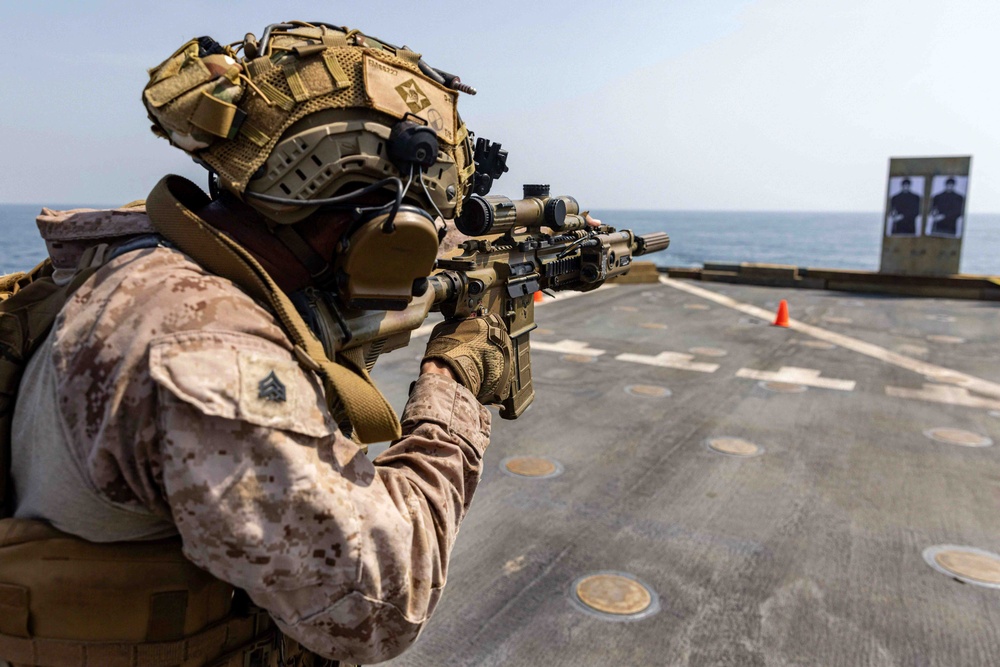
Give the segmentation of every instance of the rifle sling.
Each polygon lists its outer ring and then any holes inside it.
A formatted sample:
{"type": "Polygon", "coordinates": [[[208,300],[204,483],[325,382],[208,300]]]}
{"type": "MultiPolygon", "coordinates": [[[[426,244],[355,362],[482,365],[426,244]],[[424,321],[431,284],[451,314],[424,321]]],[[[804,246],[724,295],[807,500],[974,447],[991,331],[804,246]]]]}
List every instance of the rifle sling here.
{"type": "Polygon", "coordinates": [[[227,236],[207,224],[193,211],[208,204],[210,200],[201,190],[186,180],[176,176],[166,176],[156,185],[146,201],[147,212],[156,230],[200,265],[215,274],[231,280],[254,298],[269,305],[292,340],[299,363],[310,370],[318,372],[323,379],[331,409],[335,401],[339,401],[362,444],[397,439],[402,435],[399,419],[386,399],[374,385],[365,367],[346,357],[339,358],[341,364],[335,363],[328,358],[319,340],[315,337],[290,300],[248,251],[227,236]]]}

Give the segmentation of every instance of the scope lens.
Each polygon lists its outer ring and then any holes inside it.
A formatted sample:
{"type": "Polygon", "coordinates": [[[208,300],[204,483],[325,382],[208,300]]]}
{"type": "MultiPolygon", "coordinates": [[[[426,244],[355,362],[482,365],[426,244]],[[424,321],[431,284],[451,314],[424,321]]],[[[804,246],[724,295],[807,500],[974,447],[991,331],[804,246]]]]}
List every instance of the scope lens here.
{"type": "Polygon", "coordinates": [[[567,209],[566,203],[560,198],[555,199],[550,199],[545,205],[544,214],[545,224],[550,227],[557,230],[561,229],[564,225],[566,217],[567,209]]]}
{"type": "Polygon", "coordinates": [[[468,236],[480,236],[488,233],[493,224],[492,210],[488,202],[478,195],[472,195],[464,201],[461,215],[456,218],[456,226],[459,231],[468,236]]]}

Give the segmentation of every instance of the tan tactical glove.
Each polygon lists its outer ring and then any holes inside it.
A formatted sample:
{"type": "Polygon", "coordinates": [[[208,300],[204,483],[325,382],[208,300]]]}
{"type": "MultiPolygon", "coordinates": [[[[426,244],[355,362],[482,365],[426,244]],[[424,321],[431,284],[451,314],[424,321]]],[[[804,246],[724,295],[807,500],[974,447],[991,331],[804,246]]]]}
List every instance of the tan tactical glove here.
{"type": "Polygon", "coordinates": [[[436,325],[430,336],[423,361],[437,361],[448,367],[455,375],[458,381],[476,395],[478,400],[484,404],[499,403],[508,392],[512,377],[513,345],[500,316],[492,314],[485,317],[456,320],[447,320],[436,325]]]}

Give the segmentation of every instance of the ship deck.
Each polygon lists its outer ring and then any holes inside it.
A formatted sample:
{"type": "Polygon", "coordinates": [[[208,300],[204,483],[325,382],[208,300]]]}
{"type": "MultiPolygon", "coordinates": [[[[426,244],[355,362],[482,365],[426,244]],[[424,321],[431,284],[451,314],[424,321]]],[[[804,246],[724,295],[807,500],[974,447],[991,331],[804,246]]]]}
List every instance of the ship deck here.
{"type": "MultiPolygon", "coordinates": [[[[975,584],[997,578],[988,558],[948,558],[948,545],[1000,553],[1000,447],[986,444],[1000,438],[1000,357],[997,353],[998,305],[986,302],[877,296],[661,279],[659,284],[614,286],[576,298],[552,300],[537,308],[532,357],[536,398],[528,413],[515,422],[496,419],[482,482],[459,535],[442,601],[417,644],[390,665],[712,665],[915,665],[1000,665],[1000,589],[975,584]],[[650,591],[645,610],[631,617],[594,611],[578,599],[576,584],[587,575],[611,572],[633,577],[650,591]],[[769,326],[781,298],[789,299],[791,328],[769,326]],[[513,475],[505,465],[518,457],[522,467],[557,474],[532,477],[513,475]],[[928,563],[973,565],[957,579],[928,563]]],[[[399,410],[417,369],[423,340],[380,359],[375,376],[399,410]]],[[[646,602],[641,593],[622,598],[606,587],[604,604],[646,602]]]]}

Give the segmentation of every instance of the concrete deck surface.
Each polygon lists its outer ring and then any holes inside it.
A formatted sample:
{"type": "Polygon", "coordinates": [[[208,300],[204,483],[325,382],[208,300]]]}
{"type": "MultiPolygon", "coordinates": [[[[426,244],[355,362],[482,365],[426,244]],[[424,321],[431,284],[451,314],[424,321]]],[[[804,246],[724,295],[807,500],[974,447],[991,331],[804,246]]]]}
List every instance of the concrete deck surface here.
{"type": "MultiPolygon", "coordinates": [[[[1000,665],[1000,590],[962,583],[929,567],[921,553],[936,544],[966,545],[1000,554],[1000,446],[968,447],[935,442],[923,433],[938,426],[962,429],[1000,441],[1000,359],[997,330],[1000,306],[981,302],[889,297],[676,281],[672,284],[620,286],[538,307],[532,357],[537,399],[527,414],[513,423],[496,418],[484,478],[459,535],[443,600],[417,645],[389,665],[561,665],[960,666],[1000,665]],[[614,622],[586,613],[571,602],[572,583],[584,574],[616,570],[638,577],[659,596],[660,611],[642,620],[614,622]],[[788,298],[792,318],[889,352],[889,361],[770,323],[688,289],[687,285],[774,313],[779,298],[788,298]],[[561,464],[562,474],[544,479],[518,478],[500,470],[503,458],[541,455],[561,464]],[[740,437],[764,448],[761,456],[742,458],[714,453],[704,442],[716,436],[740,437]],[[841,388],[809,386],[798,394],[768,391],[753,373],[776,373],[780,383],[818,377],[841,388]],[[900,365],[899,356],[980,380],[972,392],[944,372],[929,377],[900,365]],[[632,384],[667,388],[666,398],[626,392],[632,384]],[[693,348],[714,348],[726,353],[715,357],[693,348]]],[[[399,410],[416,371],[423,340],[381,359],[374,375],[399,410]]]]}

